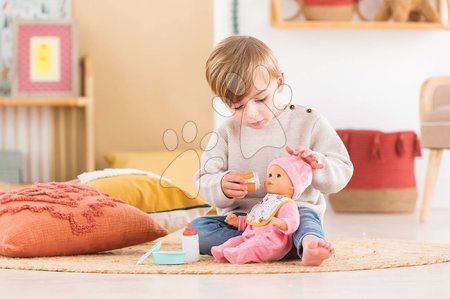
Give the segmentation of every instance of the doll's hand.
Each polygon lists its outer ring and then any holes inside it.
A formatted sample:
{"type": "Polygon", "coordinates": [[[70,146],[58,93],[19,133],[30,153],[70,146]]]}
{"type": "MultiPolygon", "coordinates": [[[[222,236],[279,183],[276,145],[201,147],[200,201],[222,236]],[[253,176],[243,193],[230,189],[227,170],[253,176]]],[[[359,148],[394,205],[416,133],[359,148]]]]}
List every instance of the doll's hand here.
{"type": "Polygon", "coordinates": [[[229,198],[240,199],[244,198],[247,194],[248,193],[245,179],[241,177],[239,173],[234,171],[230,171],[230,172],[223,176],[222,180],[221,181],[221,185],[223,193],[229,198]]]}
{"type": "Polygon", "coordinates": [[[296,156],[299,158],[303,160],[310,165],[313,170],[316,169],[320,169],[325,168],[323,164],[318,163],[318,159],[317,157],[311,150],[307,149],[297,148],[298,149],[293,149],[288,146],[287,145],[286,150],[290,155],[296,156]]]}
{"type": "Polygon", "coordinates": [[[238,227],[239,219],[238,221],[238,216],[234,214],[228,214],[225,220],[225,224],[226,223],[231,226],[236,227],[238,227]]]}
{"type": "Polygon", "coordinates": [[[287,224],[285,220],[275,217],[273,217],[270,223],[274,226],[283,231],[286,231],[288,227],[287,228],[287,224]]]}

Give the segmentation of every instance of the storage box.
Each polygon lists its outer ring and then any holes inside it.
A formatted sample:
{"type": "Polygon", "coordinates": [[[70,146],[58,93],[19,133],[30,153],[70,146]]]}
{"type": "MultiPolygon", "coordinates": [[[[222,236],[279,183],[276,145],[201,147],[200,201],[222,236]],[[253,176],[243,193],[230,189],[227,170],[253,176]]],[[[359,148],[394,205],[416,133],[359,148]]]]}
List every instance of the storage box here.
{"type": "Polygon", "coordinates": [[[336,212],[375,213],[389,213],[412,212],[416,209],[417,194],[414,167],[415,158],[421,155],[420,144],[415,132],[410,131],[394,132],[387,133],[378,131],[364,130],[337,130],[347,149],[354,167],[353,176],[347,186],[341,191],[329,196],[331,206],[336,212]]]}
{"type": "Polygon", "coordinates": [[[22,163],[21,156],[20,152],[14,151],[0,151],[0,182],[6,182],[16,184],[22,183],[22,163]]]}

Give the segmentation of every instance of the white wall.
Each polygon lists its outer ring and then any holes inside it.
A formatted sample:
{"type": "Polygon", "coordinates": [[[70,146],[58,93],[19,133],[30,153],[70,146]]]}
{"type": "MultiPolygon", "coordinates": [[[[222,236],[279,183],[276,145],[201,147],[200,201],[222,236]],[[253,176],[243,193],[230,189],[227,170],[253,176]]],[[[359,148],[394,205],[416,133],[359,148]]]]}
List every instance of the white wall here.
{"type": "MultiPolygon", "coordinates": [[[[364,128],[388,131],[401,130],[414,130],[419,133],[419,113],[418,106],[420,86],[427,77],[438,75],[450,75],[450,31],[436,30],[392,30],[336,29],[278,29],[270,25],[269,0],[241,0],[239,6],[239,20],[240,34],[255,36],[269,45],[274,51],[285,74],[286,82],[293,88],[293,102],[317,109],[323,115],[337,128],[364,128]]],[[[450,208],[450,199],[445,195],[450,193],[450,152],[444,152],[432,208],[450,208]]],[[[214,37],[215,43],[232,34],[230,0],[215,0],[214,37]]],[[[421,199],[428,155],[428,151],[423,151],[423,157],[416,159],[416,173],[417,183],[421,199]]],[[[216,115],[216,127],[223,120],[216,115]]]]}

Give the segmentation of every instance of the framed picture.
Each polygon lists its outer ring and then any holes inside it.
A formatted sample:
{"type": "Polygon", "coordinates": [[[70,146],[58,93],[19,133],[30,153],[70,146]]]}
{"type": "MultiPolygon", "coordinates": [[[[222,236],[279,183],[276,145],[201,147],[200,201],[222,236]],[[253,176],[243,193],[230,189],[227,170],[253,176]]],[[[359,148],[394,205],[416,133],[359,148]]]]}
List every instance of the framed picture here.
{"type": "Polygon", "coordinates": [[[71,20],[49,21],[32,21],[16,20],[13,26],[13,32],[12,97],[75,97],[79,95],[78,60],[78,48],[76,24],[71,20]]]}
{"type": "Polygon", "coordinates": [[[10,96],[11,92],[12,78],[12,54],[13,50],[12,41],[12,23],[17,19],[29,20],[68,19],[71,17],[72,4],[72,0],[0,0],[0,96],[10,96]]]}

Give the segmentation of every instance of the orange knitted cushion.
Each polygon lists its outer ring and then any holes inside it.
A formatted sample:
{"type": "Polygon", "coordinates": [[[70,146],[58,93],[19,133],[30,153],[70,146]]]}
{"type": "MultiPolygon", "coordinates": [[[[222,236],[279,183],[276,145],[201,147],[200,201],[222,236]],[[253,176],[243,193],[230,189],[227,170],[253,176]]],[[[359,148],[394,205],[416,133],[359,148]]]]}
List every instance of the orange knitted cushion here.
{"type": "Polygon", "coordinates": [[[93,253],[130,246],[154,240],[167,234],[166,230],[157,224],[152,218],[141,211],[119,200],[115,199],[88,186],[65,183],[47,183],[43,184],[37,184],[7,193],[0,193],[0,254],[11,257],[31,257],[67,255],[93,253]]]}

